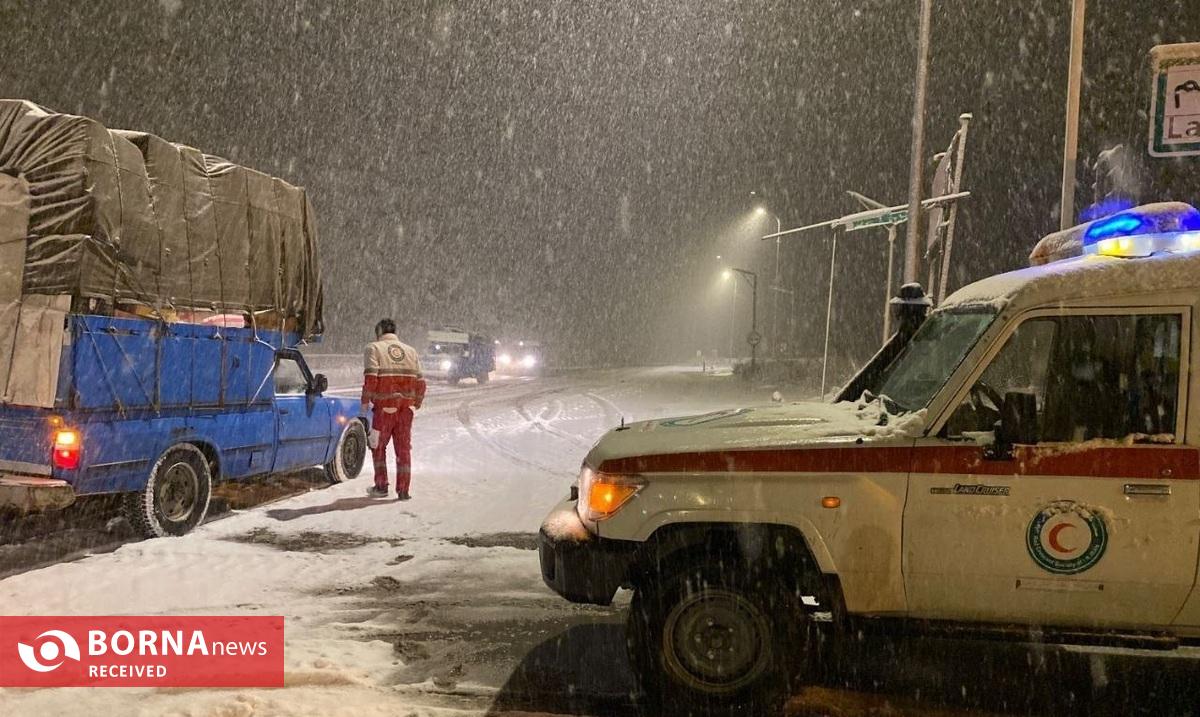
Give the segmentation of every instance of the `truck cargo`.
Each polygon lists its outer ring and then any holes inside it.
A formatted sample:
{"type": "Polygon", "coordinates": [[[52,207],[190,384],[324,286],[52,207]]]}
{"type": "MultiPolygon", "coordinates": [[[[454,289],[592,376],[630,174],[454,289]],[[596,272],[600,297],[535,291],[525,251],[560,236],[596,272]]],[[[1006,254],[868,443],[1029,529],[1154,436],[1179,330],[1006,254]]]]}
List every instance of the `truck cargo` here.
{"type": "Polygon", "coordinates": [[[213,481],[322,465],[335,482],[355,477],[364,463],[366,436],[356,401],[324,397],[328,381],[310,371],[296,347],[322,334],[322,289],[317,257],[315,216],[305,191],[284,181],[146,133],[108,129],[92,119],[52,112],[27,101],[0,100],[0,506],[24,511],[66,507],[81,495],[120,493],[129,520],[147,536],[181,535],[203,520],[213,481]]]}

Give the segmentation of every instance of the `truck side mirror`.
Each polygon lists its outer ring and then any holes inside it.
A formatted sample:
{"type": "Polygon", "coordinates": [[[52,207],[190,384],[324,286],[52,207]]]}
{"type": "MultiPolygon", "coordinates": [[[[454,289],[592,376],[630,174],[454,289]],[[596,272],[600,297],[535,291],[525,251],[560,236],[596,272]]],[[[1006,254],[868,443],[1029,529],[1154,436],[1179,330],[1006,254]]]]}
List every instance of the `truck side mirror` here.
{"type": "Polygon", "coordinates": [[[1019,392],[1008,392],[1004,396],[995,432],[995,441],[988,457],[1001,460],[1012,459],[1012,449],[1014,445],[1032,445],[1038,442],[1038,422],[1036,397],[1033,393],[1019,392]]]}
{"type": "Polygon", "coordinates": [[[310,392],[317,395],[322,394],[327,391],[329,385],[327,376],[323,374],[316,374],[313,378],[313,383],[310,392]]]}

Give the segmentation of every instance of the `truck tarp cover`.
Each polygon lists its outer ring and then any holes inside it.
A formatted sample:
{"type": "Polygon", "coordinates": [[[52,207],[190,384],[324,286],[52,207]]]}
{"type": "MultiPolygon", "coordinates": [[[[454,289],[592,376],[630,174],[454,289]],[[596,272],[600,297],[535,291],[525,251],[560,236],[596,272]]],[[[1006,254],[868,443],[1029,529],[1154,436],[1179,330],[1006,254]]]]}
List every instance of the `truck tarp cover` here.
{"type": "MultiPolygon", "coordinates": [[[[260,317],[309,339],[322,331],[322,291],[317,263],[314,215],[304,190],[272,177],[146,133],[112,130],[89,118],[51,112],[27,101],[0,100],[0,195],[0,289],[0,317],[0,355],[11,342],[22,306],[36,297],[96,298],[120,305],[144,306],[146,315],[170,319],[192,312],[260,312],[260,317]]],[[[31,301],[43,309],[49,302],[44,298],[31,301]]]]}

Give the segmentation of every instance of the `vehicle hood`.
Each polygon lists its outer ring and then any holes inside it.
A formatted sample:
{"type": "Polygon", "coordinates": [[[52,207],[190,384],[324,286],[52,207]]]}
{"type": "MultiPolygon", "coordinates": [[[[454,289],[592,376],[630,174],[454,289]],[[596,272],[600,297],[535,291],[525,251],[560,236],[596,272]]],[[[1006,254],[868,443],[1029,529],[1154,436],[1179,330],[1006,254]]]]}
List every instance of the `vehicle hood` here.
{"type": "Polygon", "coordinates": [[[903,443],[924,433],[926,411],[900,415],[887,414],[878,402],[841,402],[837,403],[799,402],[788,404],[729,409],[700,415],[635,422],[611,431],[604,435],[588,455],[587,464],[597,469],[607,461],[662,455],[804,448],[865,443],[903,443]]]}

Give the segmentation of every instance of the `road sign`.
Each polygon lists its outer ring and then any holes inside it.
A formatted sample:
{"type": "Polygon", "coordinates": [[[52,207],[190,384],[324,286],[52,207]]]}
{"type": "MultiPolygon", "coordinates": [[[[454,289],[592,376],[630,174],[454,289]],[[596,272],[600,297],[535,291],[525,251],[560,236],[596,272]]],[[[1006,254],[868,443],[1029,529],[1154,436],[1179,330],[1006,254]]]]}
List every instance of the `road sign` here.
{"type": "Polygon", "coordinates": [[[1200,155],[1200,43],[1157,46],[1151,50],[1153,85],[1149,153],[1156,157],[1200,155]]]}
{"type": "Polygon", "coordinates": [[[761,342],[763,338],[761,334],[756,331],[751,331],[747,336],[746,340],[748,344],[752,347],[758,346],[761,342]]]}
{"type": "Polygon", "coordinates": [[[887,208],[876,210],[872,210],[847,217],[843,225],[846,231],[855,231],[875,227],[898,225],[907,221],[908,215],[908,209],[896,209],[887,208]]]}

